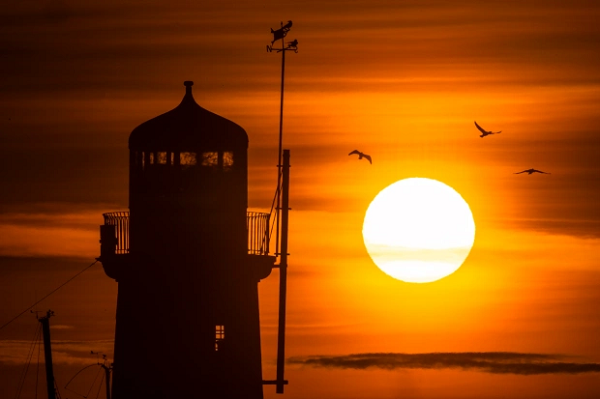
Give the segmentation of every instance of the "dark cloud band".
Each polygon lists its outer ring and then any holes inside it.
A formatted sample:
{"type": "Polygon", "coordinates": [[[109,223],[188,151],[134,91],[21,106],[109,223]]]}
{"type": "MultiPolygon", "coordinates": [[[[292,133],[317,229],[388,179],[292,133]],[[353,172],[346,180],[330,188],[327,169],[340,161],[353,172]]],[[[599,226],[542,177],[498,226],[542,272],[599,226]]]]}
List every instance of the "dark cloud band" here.
{"type": "Polygon", "coordinates": [[[354,354],[338,356],[320,356],[298,357],[288,359],[289,364],[317,367],[351,369],[361,369],[376,368],[389,370],[404,369],[458,369],[498,374],[536,375],[543,374],[572,374],[600,372],[600,363],[589,363],[569,362],[565,356],[546,354],[504,352],[464,352],[462,353],[429,353],[415,354],[393,353],[374,353],[354,354]]]}

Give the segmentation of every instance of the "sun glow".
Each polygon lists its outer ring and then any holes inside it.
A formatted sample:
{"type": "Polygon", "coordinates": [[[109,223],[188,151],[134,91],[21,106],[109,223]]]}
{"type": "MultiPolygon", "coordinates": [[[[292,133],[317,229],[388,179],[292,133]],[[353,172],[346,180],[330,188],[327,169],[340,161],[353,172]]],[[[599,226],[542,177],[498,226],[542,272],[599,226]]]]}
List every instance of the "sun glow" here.
{"type": "Polygon", "coordinates": [[[363,225],[363,239],[368,252],[377,266],[388,275],[406,282],[424,283],[438,280],[456,271],[462,264],[468,255],[474,242],[475,226],[471,210],[460,194],[450,187],[438,181],[424,178],[412,178],[399,181],[387,187],[376,196],[367,210],[363,225]]]}

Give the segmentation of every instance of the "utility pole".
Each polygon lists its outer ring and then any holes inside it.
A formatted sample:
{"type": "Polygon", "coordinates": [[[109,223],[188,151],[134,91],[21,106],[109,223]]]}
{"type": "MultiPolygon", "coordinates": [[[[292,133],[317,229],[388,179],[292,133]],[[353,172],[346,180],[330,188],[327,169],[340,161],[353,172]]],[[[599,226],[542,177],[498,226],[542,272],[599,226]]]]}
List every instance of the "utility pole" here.
{"type": "Polygon", "coordinates": [[[106,395],[106,399],[111,399],[110,383],[111,371],[111,367],[107,366],[104,364],[100,364],[100,366],[104,369],[105,373],[105,381],[106,395]]]}
{"type": "Polygon", "coordinates": [[[38,318],[38,321],[42,324],[42,328],[44,345],[45,362],[46,376],[48,399],[56,399],[55,381],[54,379],[52,358],[51,345],[50,333],[49,320],[55,313],[51,310],[47,310],[46,316],[38,318]]]}
{"type": "MultiPolygon", "coordinates": [[[[99,359],[97,363],[103,370],[104,368],[105,376],[105,383],[106,395],[106,399],[111,399],[111,386],[110,381],[111,377],[112,365],[107,366],[107,355],[102,353],[102,357],[103,361],[104,362],[100,363],[99,359]]],[[[91,354],[101,355],[101,352],[94,352],[92,349],[91,354]]]]}

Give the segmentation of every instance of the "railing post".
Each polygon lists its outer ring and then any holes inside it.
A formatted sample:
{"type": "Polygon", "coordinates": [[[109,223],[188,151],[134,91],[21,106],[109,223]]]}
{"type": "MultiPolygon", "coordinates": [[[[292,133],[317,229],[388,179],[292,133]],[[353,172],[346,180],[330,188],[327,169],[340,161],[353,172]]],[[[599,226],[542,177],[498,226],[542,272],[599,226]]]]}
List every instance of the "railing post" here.
{"type": "Polygon", "coordinates": [[[269,229],[270,223],[270,215],[266,213],[266,216],[264,220],[264,236],[263,243],[265,248],[264,250],[266,255],[268,255],[270,250],[270,233],[269,229]]]}

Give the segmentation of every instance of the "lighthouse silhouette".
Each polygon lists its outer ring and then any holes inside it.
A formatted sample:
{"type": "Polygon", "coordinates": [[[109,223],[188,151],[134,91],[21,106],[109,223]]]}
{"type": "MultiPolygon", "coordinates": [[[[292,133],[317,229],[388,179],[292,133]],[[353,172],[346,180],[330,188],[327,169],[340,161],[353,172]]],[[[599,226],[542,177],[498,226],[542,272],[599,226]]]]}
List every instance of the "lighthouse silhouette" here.
{"type": "Polygon", "coordinates": [[[192,81],[185,81],[186,93],[177,107],[136,127],[129,137],[130,170],[129,189],[129,211],[106,213],[100,231],[100,259],[107,275],[118,282],[112,394],[113,399],[146,398],[230,398],[263,399],[263,384],[276,383],[262,379],[258,283],[270,274],[276,258],[269,254],[269,232],[272,219],[268,213],[248,212],[247,134],[242,127],[199,106],[192,96],[192,81]]]}

